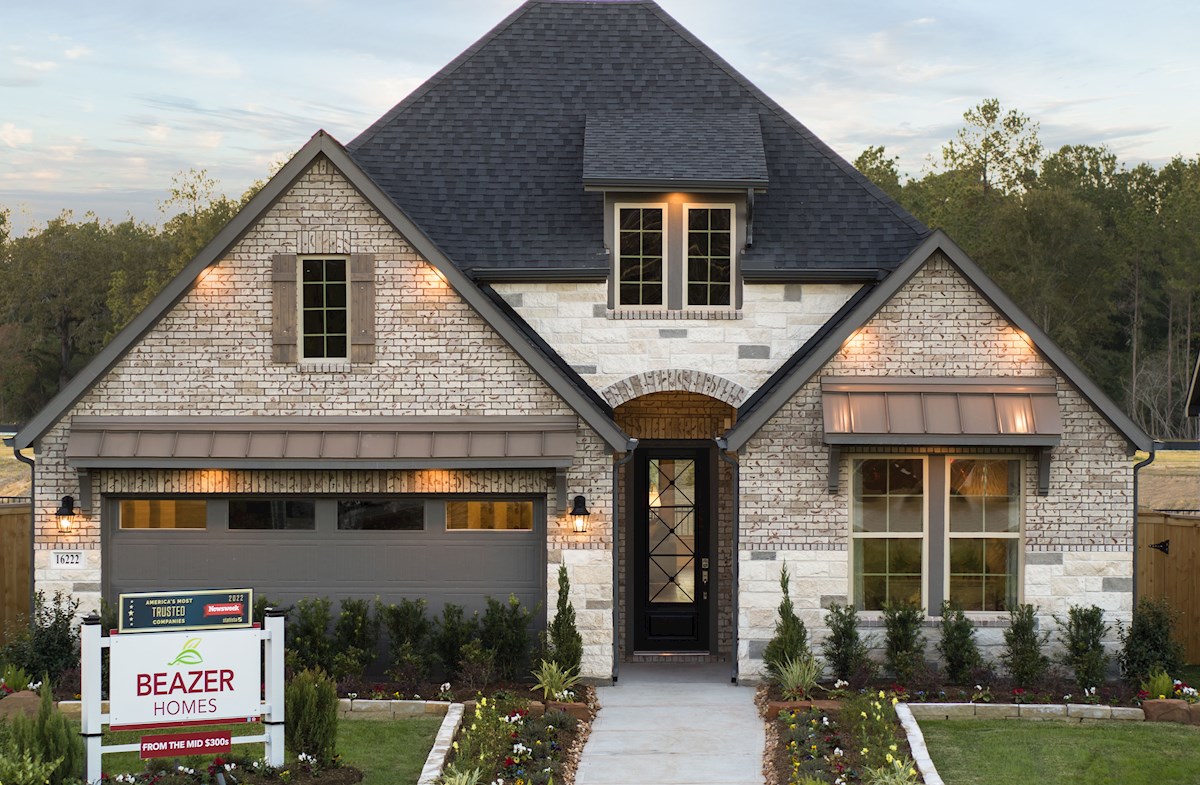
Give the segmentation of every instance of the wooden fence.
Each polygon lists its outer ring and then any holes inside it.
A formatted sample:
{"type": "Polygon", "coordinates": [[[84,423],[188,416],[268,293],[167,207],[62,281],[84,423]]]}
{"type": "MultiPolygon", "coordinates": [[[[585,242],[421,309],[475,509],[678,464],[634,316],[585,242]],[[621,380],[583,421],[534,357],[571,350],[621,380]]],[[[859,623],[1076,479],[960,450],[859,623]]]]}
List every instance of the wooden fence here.
{"type": "Polygon", "coordinates": [[[1181,614],[1176,629],[1176,637],[1186,647],[1186,655],[1188,663],[1200,663],[1200,515],[1179,515],[1162,513],[1140,512],[1138,518],[1138,567],[1136,581],[1138,598],[1167,598],[1173,608],[1181,614]]]}
{"type": "Polygon", "coordinates": [[[5,641],[5,630],[20,617],[29,613],[30,599],[29,581],[32,568],[30,546],[30,504],[0,504],[0,645],[5,641]]]}

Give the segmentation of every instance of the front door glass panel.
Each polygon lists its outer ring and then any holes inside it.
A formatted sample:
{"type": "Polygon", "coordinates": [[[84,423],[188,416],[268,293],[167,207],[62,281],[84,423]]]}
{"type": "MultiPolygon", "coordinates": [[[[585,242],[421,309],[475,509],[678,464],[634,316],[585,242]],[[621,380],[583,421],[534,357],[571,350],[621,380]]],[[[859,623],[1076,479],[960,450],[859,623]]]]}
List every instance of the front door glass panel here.
{"type": "Polygon", "coordinates": [[[695,461],[679,459],[651,459],[648,468],[648,531],[649,561],[647,594],[651,603],[690,603],[695,601],[696,511],[696,490],[695,461]]]}

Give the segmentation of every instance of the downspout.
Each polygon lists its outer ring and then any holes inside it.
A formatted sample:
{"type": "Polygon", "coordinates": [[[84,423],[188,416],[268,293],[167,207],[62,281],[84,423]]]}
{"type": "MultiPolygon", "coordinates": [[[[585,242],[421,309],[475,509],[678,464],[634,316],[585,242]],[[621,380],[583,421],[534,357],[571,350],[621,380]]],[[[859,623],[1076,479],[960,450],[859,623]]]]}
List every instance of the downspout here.
{"type": "Polygon", "coordinates": [[[738,634],[739,614],[738,597],[740,529],[740,464],[728,456],[728,441],[724,438],[717,438],[718,455],[722,461],[730,465],[732,469],[732,526],[731,571],[731,608],[732,614],[731,629],[731,683],[738,684],[738,634]]]}
{"type": "Polygon", "coordinates": [[[621,468],[630,462],[634,455],[639,440],[630,438],[628,443],[625,456],[613,463],[612,553],[613,595],[612,681],[615,686],[619,678],[620,634],[620,583],[619,578],[620,562],[619,535],[621,495],[620,472],[621,468]]]}
{"type": "Polygon", "coordinates": [[[13,451],[17,460],[28,465],[30,469],[30,541],[29,568],[29,595],[30,599],[29,618],[33,619],[34,607],[35,578],[36,536],[36,498],[35,475],[35,461],[23,455],[20,449],[14,446],[13,451]]]}
{"type": "Polygon", "coordinates": [[[1138,503],[1139,493],[1139,473],[1141,469],[1154,461],[1156,457],[1156,449],[1160,443],[1152,440],[1147,460],[1135,464],[1133,471],[1133,527],[1132,531],[1133,547],[1132,565],[1133,579],[1133,589],[1132,596],[1134,609],[1136,610],[1138,599],[1137,581],[1139,560],[1138,535],[1138,521],[1139,507],[1138,503]]]}

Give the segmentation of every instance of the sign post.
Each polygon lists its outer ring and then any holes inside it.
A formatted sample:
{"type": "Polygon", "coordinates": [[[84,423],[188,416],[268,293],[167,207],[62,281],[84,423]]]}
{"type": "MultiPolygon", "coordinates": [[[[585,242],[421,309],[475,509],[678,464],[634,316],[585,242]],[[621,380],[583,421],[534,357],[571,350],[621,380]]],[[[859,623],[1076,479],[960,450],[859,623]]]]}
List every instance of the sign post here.
{"type": "Polygon", "coordinates": [[[81,733],[86,743],[86,776],[88,784],[100,780],[102,754],[135,751],[143,758],[226,753],[232,744],[264,743],[267,763],[276,767],[284,764],[284,612],[268,608],[264,630],[251,621],[252,595],[248,589],[226,592],[197,592],[121,595],[121,631],[102,638],[99,617],[94,612],[83,621],[81,632],[81,733]],[[143,736],[138,744],[102,745],[103,724],[119,731],[261,721],[266,725],[263,735],[233,737],[227,730],[143,736]],[[101,661],[103,648],[110,648],[109,714],[101,713],[101,661]]]}

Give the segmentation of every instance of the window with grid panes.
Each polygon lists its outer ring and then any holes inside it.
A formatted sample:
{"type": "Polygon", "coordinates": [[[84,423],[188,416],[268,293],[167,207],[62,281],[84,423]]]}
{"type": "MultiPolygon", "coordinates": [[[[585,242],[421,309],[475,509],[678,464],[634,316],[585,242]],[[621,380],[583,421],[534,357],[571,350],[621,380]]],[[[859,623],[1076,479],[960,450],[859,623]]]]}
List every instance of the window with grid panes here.
{"type": "Polygon", "coordinates": [[[689,206],[684,211],[687,231],[686,238],[686,302],[689,307],[729,306],[731,302],[732,280],[733,212],[729,207],[706,207],[689,206]]]}
{"type": "Polygon", "coordinates": [[[888,602],[909,601],[922,604],[925,523],[925,461],[921,458],[895,457],[859,459],[853,461],[851,516],[852,576],[854,601],[859,610],[880,610],[888,602]]]}
{"type": "Polygon", "coordinates": [[[948,599],[965,610],[982,611],[1009,611],[1017,604],[1018,576],[1018,557],[1021,523],[1021,460],[1006,458],[950,458],[948,472],[948,599]]]}
{"type": "Polygon", "coordinates": [[[618,304],[623,305],[654,305],[659,306],[664,304],[664,206],[622,206],[618,208],[618,304]]]}
{"type": "Polygon", "coordinates": [[[346,258],[306,258],[300,260],[301,272],[301,346],[303,359],[349,359],[349,316],[347,262],[346,258]]]}

